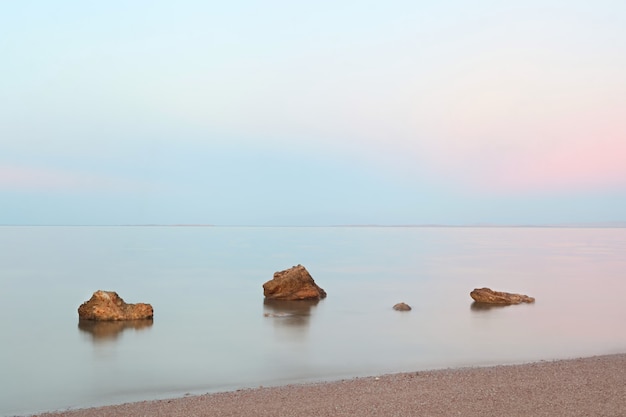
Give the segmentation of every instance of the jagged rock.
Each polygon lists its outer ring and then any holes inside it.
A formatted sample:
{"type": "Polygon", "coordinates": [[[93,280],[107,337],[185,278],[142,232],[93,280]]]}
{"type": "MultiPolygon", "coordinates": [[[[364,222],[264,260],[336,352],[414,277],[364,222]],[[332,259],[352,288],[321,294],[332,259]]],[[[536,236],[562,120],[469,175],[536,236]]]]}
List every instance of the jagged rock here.
{"type": "Polygon", "coordinates": [[[99,290],[92,295],[91,299],[81,305],[78,309],[79,319],[84,320],[113,321],[151,319],[153,318],[153,309],[151,305],[142,303],[134,304],[127,304],[116,292],[104,291],[99,290]]]}
{"type": "Polygon", "coordinates": [[[264,295],[267,299],[288,300],[304,300],[321,299],[326,297],[326,292],[316,284],[311,276],[304,266],[298,265],[286,270],[275,272],[272,280],[268,281],[263,285],[264,295]]]}
{"type": "Polygon", "coordinates": [[[523,302],[526,303],[533,303],[535,299],[527,295],[503,292],[495,291],[488,288],[482,288],[478,289],[474,289],[469,295],[478,303],[495,304],[519,304],[523,302]]]}
{"type": "Polygon", "coordinates": [[[403,302],[399,303],[398,303],[393,306],[393,309],[399,311],[411,311],[412,308],[407,304],[403,302]]]}

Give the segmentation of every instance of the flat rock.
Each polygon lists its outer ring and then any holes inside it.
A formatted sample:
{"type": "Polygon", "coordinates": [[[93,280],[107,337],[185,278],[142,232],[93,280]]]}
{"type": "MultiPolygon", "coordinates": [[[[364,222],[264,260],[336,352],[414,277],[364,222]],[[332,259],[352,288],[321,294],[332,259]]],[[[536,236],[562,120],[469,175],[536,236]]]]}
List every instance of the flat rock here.
{"type": "Polygon", "coordinates": [[[412,308],[407,304],[403,302],[399,303],[398,303],[393,306],[393,309],[399,311],[411,311],[412,308]]]}
{"type": "Polygon", "coordinates": [[[318,300],[326,297],[327,295],[325,291],[317,285],[305,267],[301,265],[298,265],[288,269],[274,273],[273,279],[263,284],[264,293],[265,299],[288,300],[318,300]]]}
{"type": "Polygon", "coordinates": [[[153,319],[153,309],[151,305],[143,303],[132,304],[128,304],[115,292],[98,290],[92,295],[91,299],[81,305],[78,309],[79,319],[84,320],[111,321],[153,319]]]}
{"type": "Polygon", "coordinates": [[[534,298],[526,295],[495,291],[488,288],[481,288],[479,289],[474,289],[470,294],[471,298],[479,303],[492,304],[498,304],[505,305],[509,304],[532,303],[536,300],[534,298]]]}

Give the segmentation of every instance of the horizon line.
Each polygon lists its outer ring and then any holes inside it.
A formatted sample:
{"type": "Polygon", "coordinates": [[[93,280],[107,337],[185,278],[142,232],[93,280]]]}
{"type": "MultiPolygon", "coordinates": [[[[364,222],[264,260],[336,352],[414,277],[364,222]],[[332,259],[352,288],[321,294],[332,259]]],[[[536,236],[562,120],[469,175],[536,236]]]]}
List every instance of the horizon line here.
{"type": "Polygon", "coordinates": [[[107,224],[0,224],[0,227],[237,227],[278,228],[317,227],[340,228],[443,228],[626,228],[626,221],[609,221],[605,222],[583,222],[561,223],[539,223],[535,224],[529,223],[478,223],[456,224],[435,223],[431,224],[427,223],[389,224],[343,224],[309,225],[304,224],[282,225],[246,224],[214,224],[192,223],[149,223],[107,224]]]}

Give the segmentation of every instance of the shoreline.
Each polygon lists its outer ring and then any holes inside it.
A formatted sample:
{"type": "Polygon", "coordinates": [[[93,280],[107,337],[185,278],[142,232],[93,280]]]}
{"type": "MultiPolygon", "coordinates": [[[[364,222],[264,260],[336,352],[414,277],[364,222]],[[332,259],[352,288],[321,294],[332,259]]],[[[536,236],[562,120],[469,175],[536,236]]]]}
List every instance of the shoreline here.
{"type": "Polygon", "coordinates": [[[91,408],[54,411],[35,415],[43,417],[148,416],[292,416],[427,416],[487,416],[496,415],[519,416],[626,416],[626,353],[581,358],[484,367],[454,368],[393,374],[325,382],[256,388],[151,401],[145,401],[91,408]]]}

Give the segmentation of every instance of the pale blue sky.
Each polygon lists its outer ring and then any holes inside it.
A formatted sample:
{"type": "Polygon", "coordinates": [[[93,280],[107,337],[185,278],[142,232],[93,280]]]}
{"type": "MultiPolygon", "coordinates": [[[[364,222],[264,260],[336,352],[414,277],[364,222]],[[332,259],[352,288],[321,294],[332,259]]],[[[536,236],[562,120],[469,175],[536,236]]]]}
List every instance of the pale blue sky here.
{"type": "Polygon", "coordinates": [[[319,1],[307,5],[284,1],[208,2],[202,1],[92,1],[6,1],[0,4],[0,224],[84,224],[203,223],[223,225],[436,224],[506,223],[529,224],[626,221],[626,3],[619,1],[539,1],[513,2],[319,1]]]}

